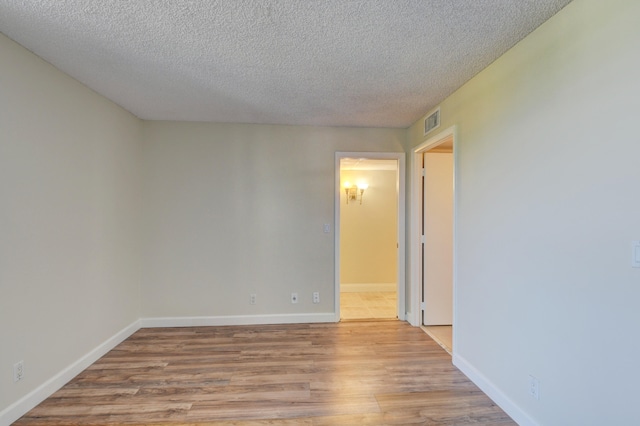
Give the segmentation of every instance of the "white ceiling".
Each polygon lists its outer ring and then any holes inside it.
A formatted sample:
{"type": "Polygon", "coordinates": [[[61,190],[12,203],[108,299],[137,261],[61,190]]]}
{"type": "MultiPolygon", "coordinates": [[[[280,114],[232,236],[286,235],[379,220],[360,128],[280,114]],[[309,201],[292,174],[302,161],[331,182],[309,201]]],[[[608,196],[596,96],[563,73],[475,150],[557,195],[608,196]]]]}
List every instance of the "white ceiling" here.
{"type": "Polygon", "coordinates": [[[157,0],[1,0],[0,5],[0,31],[86,85],[143,119],[342,126],[407,127],[567,4],[570,0],[157,0]]]}

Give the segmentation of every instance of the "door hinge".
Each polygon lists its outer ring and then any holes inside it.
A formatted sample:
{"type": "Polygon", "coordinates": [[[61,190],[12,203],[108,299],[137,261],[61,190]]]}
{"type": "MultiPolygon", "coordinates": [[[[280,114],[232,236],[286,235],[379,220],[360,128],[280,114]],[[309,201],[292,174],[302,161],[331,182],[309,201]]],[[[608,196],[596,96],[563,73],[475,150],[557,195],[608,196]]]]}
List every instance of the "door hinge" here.
{"type": "Polygon", "coordinates": [[[426,168],[422,168],[421,171],[422,178],[423,176],[424,178],[426,174],[425,169],[426,168]]]}
{"type": "Polygon", "coordinates": [[[421,243],[424,244],[426,243],[426,239],[425,235],[421,235],[421,243]]]}
{"type": "Polygon", "coordinates": [[[425,311],[426,307],[426,305],[424,301],[420,303],[420,307],[421,311],[425,311]]]}

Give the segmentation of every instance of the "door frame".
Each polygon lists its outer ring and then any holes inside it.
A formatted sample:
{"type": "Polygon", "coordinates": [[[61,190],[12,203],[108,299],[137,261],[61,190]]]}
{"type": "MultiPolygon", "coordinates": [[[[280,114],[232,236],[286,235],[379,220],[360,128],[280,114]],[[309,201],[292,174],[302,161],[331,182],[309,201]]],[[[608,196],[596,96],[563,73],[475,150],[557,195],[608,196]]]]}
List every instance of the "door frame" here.
{"type": "Polygon", "coordinates": [[[410,157],[412,195],[410,201],[410,218],[411,222],[410,245],[410,288],[411,292],[410,303],[410,311],[407,318],[410,324],[417,327],[422,326],[422,301],[423,297],[422,278],[422,244],[421,233],[423,193],[422,195],[422,157],[424,153],[441,144],[447,139],[452,138],[453,144],[453,284],[453,316],[452,320],[453,330],[453,349],[457,348],[455,343],[456,337],[455,326],[457,314],[456,308],[457,304],[457,244],[456,231],[457,227],[458,185],[457,126],[454,125],[429,138],[412,150],[410,157]]]}
{"type": "Polygon", "coordinates": [[[340,214],[342,189],[340,185],[340,159],[347,158],[384,159],[397,160],[398,164],[397,175],[397,237],[398,241],[397,260],[397,315],[399,320],[406,321],[406,275],[405,266],[406,262],[405,223],[406,183],[405,152],[335,152],[335,159],[334,217],[334,248],[335,257],[334,261],[335,301],[334,307],[335,313],[335,322],[340,322],[340,214]]]}

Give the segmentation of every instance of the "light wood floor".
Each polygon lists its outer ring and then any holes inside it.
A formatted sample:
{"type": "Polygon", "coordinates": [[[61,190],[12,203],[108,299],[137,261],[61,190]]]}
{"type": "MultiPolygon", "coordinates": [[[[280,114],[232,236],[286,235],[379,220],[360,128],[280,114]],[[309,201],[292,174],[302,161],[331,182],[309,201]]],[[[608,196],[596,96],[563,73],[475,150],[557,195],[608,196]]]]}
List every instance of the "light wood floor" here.
{"type": "Polygon", "coordinates": [[[507,415],[451,364],[451,357],[421,330],[399,321],[352,321],[335,324],[315,324],[141,329],[15,423],[21,425],[187,424],[195,425],[515,425],[507,415]]]}
{"type": "Polygon", "coordinates": [[[451,354],[453,346],[452,341],[452,326],[448,325],[443,325],[439,326],[423,326],[423,328],[427,333],[431,337],[438,343],[447,351],[451,354]]]}

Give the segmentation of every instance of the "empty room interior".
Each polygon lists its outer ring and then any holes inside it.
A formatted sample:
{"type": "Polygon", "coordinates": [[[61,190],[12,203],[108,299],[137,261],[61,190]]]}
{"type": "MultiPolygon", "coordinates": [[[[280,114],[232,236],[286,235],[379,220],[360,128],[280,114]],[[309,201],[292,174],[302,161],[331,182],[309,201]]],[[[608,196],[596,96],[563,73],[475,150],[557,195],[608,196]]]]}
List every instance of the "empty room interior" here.
{"type": "Polygon", "coordinates": [[[635,125],[640,114],[640,2],[632,0],[451,1],[297,1],[281,0],[158,2],[8,0],[0,3],[0,416],[0,425],[19,424],[439,424],[640,425],[637,398],[640,308],[640,202],[640,135],[635,125]],[[130,403],[144,397],[162,402],[153,406],[130,403]]]}

